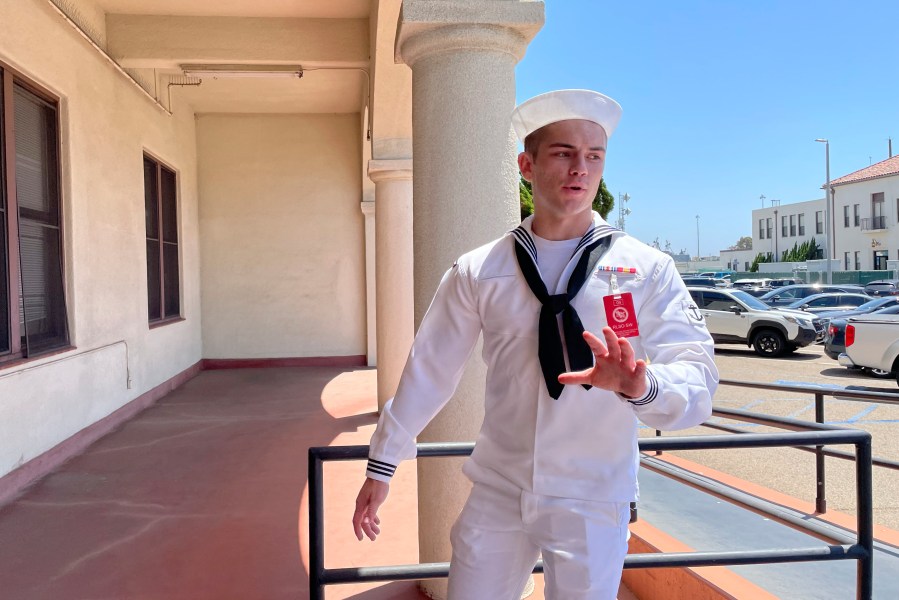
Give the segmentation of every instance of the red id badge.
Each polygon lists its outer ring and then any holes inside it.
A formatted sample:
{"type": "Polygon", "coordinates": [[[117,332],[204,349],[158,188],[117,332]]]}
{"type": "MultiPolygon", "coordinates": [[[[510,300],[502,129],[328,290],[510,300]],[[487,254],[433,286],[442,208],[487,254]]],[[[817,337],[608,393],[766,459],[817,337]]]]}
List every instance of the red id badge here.
{"type": "Polygon", "coordinates": [[[633,303],[632,294],[628,293],[608,295],[603,297],[603,301],[608,325],[616,334],[619,337],[634,337],[639,335],[638,325],[633,303]]]}

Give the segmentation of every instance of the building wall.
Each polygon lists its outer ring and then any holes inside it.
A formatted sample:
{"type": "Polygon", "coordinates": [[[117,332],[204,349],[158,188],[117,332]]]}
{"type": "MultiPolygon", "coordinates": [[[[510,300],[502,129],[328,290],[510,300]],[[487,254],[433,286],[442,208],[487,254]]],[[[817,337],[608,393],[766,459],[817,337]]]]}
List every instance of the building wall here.
{"type": "Polygon", "coordinates": [[[46,1],[32,0],[0,3],[0,59],[60,97],[60,121],[65,281],[72,350],[0,368],[0,477],[200,361],[202,356],[201,343],[195,123],[191,112],[182,106],[171,117],[155,105],[59,17],[46,1]],[[146,255],[142,153],[147,150],[178,173],[182,321],[150,330],[147,317],[146,255]]]}
{"type": "Polygon", "coordinates": [[[340,115],[203,115],[198,118],[200,229],[202,264],[204,357],[209,358],[267,358],[364,355],[366,351],[364,218],[361,209],[361,156],[358,115],[340,115]]]}
{"type": "Polygon", "coordinates": [[[751,265],[758,253],[755,249],[748,250],[720,250],[720,258],[728,268],[737,271],[748,271],[751,265]]]}
{"type": "Polygon", "coordinates": [[[781,205],[752,210],[752,226],[753,248],[755,254],[762,253],[774,253],[778,259],[783,252],[792,249],[798,242],[799,246],[806,241],[814,239],[823,250],[825,242],[825,237],[823,225],[824,219],[825,203],[823,199],[781,205]],[[817,234],[816,221],[819,212],[822,222],[822,232],[817,234]],[[799,233],[799,224],[801,214],[804,226],[804,234],[799,233]],[[772,224],[770,237],[768,236],[767,225],[768,218],[772,224]],[[787,235],[783,231],[783,220],[785,216],[787,223],[787,235]],[[790,229],[790,216],[794,219],[795,230],[790,229]],[[764,232],[760,232],[760,220],[764,222],[764,232]]]}
{"type": "Polygon", "coordinates": [[[854,269],[854,253],[859,251],[860,270],[874,270],[874,251],[887,251],[889,260],[899,259],[899,203],[899,175],[877,179],[838,186],[834,188],[835,257],[844,269],[845,252],[849,252],[854,269]],[[872,229],[872,221],[865,221],[872,217],[872,194],[884,192],[884,229],[872,229]],[[855,225],[854,212],[854,205],[859,205],[859,225],[855,225]],[[848,228],[844,223],[844,207],[848,207],[849,221],[848,228]]]}

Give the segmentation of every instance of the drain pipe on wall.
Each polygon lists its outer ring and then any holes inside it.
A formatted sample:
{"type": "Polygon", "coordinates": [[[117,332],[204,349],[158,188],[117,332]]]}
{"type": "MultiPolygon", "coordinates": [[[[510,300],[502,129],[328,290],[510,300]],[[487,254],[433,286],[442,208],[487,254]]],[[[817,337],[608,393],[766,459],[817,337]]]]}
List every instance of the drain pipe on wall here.
{"type": "Polygon", "coordinates": [[[116,345],[123,345],[125,352],[126,388],[131,389],[133,384],[130,369],[130,361],[128,343],[124,340],[118,340],[98,347],[68,355],[60,358],[14,370],[6,373],[0,374],[0,380],[10,377],[20,375],[24,373],[51,365],[66,361],[109,348],[116,345]]]}

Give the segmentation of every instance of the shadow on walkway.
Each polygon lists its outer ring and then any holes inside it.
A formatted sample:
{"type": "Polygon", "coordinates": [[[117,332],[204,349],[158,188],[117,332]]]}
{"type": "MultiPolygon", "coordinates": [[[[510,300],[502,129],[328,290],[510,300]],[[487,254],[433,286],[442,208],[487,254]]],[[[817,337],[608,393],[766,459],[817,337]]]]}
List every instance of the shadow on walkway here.
{"type": "MultiPolygon", "coordinates": [[[[205,371],[33,486],[24,495],[0,510],[0,596],[18,600],[53,599],[295,599],[308,597],[308,576],[298,537],[298,527],[305,545],[306,529],[297,522],[306,513],[300,499],[305,497],[307,448],[333,443],[367,443],[376,419],[375,370],[346,371],[334,368],[283,368],[205,371]]],[[[352,540],[349,512],[338,523],[346,532],[333,542],[327,566],[346,566],[340,546],[352,540]]],[[[396,594],[415,586],[411,583],[383,585],[387,595],[377,591],[354,597],[369,599],[401,597],[396,594]]],[[[417,542],[414,531],[396,533],[412,540],[395,562],[416,562],[417,542]]],[[[354,482],[362,481],[364,463],[345,469],[354,482]]],[[[339,495],[355,497],[357,482],[352,489],[336,490],[339,495]]],[[[393,546],[378,542],[385,554],[393,553],[393,546]]],[[[401,501],[397,509],[409,510],[401,501]]]]}

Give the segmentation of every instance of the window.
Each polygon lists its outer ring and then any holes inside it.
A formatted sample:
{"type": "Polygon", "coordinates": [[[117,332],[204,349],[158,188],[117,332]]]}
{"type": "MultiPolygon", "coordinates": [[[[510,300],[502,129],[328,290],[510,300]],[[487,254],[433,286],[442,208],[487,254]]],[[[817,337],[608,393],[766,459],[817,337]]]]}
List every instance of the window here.
{"type": "Polygon", "coordinates": [[[177,220],[177,184],[175,172],[145,154],[143,162],[144,170],[147,265],[148,315],[150,323],[157,323],[180,318],[180,293],[179,248],[177,220]]]}
{"type": "Polygon", "coordinates": [[[795,237],[797,233],[796,230],[795,217],[797,216],[793,215],[789,215],[790,231],[790,235],[791,237],[795,237]]]}
{"type": "Polygon", "coordinates": [[[807,303],[811,307],[819,308],[820,307],[830,307],[837,306],[837,296],[823,296],[825,297],[818,298],[807,303]]]}
{"type": "Polygon", "coordinates": [[[759,219],[759,238],[761,239],[765,239],[764,219],[759,219]]]}
{"type": "Polygon", "coordinates": [[[824,234],[824,211],[816,211],[816,234],[824,234]]]}
{"type": "Polygon", "coordinates": [[[884,213],[884,192],[872,194],[871,199],[871,209],[872,219],[871,228],[876,230],[885,229],[886,225],[884,213]]]}
{"type": "Polygon", "coordinates": [[[859,206],[861,205],[857,204],[853,204],[853,226],[858,227],[860,223],[859,206]]]}
{"type": "Polygon", "coordinates": [[[785,216],[782,216],[782,236],[783,238],[787,237],[788,233],[788,225],[787,216],[783,215],[785,216]]]}
{"type": "Polygon", "coordinates": [[[69,345],[65,297],[63,286],[58,143],[58,102],[46,93],[0,64],[0,361],[31,357],[69,345]]]}
{"type": "Polygon", "coordinates": [[[766,222],[766,237],[769,239],[773,238],[772,237],[772,219],[767,217],[766,222]]]}
{"type": "Polygon", "coordinates": [[[859,270],[861,269],[860,260],[860,251],[855,251],[854,254],[855,264],[854,268],[855,270],[859,270]]]}
{"type": "Polygon", "coordinates": [[[887,270],[888,250],[878,250],[874,251],[873,258],[874,270],[887,270]]]}
{"type": "Polygon", "coordinates": [[[843,207],[844,219],[844,227],[848,228],[849,226],[849,206],[847,205],[843,207]]]}
{"type": "Polygon", "coordinates": [[[847,270],[851,270],[850,256],[850,252],[845,252],[844,255],[844,270],[849,271],[847,270]]]}
{"type": "Polygon", "coordinates": [[[798,235],[800,236],[805,236],[804,214],[800,214],[797,216],[798,224],[798,235]]]}
{"type": "Polygon", "coordinates": [[[703,292],[702,296],[703,300],[701,307],[707,310],[724,311],[728,311],[731,306],[737,306],[736,302],[728,296],[719,292],[703,292]]]}

